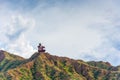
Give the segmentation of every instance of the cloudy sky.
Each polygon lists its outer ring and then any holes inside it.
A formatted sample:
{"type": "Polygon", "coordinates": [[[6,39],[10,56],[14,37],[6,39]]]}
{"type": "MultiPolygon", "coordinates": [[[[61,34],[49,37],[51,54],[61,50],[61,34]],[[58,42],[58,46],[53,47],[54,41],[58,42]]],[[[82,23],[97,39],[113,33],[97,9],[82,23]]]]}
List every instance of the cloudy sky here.
{"type": "Polygon", "coordinates": [[[64,56],[76,59],[82,59],[86,61],[93,60],[98,61],[102,60],[103,61],[108,61],[114,65],[120,65],[120,11],[120,1],[118,0],[0,0],[0,49],[2,49],[21,56],[28,58],[35,52],[37,51],[37,46],[39,42],[46,46],[46,50],[53,55],[64,56]]]}

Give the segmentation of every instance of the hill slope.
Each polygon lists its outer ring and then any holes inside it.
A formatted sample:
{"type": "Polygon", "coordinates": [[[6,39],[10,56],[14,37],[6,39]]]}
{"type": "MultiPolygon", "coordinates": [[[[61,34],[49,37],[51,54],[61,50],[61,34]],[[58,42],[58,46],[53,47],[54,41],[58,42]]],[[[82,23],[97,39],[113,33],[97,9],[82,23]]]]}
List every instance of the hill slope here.
{"type": "Polygon", "coordinates": [[[66,57],[60,57],[51,55],[47,53],[36,53],[31,56],[31,58],[27,59],[25,59],[21,57],[14,55],[12,55],[4,51],[2,52],[0,52],[0,68],[1,66],[0,80],[119,80],[120,78],[120,70],[119,72],[120,67],[114,67],[107,62],[93,62],[95,61],[89,62],[85,62],[81,60],[76,60],[70,59],[66,57]],[[10,61],[8,62],[4,61],[6,60],[10,61]]]}
{"type": "Polygon", "coordinates": [[[12,68],[14,68],[19,65],[21,64],[24,59],[25,58],[20,57],[16,55],[10,54],[8,52],[0,50],[0,71],[3,72],[8,70],[12,68]]]}

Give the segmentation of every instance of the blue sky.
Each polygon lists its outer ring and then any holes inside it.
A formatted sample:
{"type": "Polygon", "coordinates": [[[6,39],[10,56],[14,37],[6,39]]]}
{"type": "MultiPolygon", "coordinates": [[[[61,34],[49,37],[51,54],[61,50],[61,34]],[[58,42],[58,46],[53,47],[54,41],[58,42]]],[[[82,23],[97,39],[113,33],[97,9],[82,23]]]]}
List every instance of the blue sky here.
{"type": "Polygon", "coordinates": [[[47,51],[48,52],[54,55],[70,57],[71,58],[78,59],[82,59],[86,61],[92,60],[99,61],[108,61],[114,65],[120,65],[120,15],[119,0],[66,0],[0,0],[0,37],[1,35],[0,42],[0,48],[2,49],[10,52],[27,58],[31,56],[36,50],[37,52],[37,46],[39,42],[43,43],[46,47],[47,51]]]}

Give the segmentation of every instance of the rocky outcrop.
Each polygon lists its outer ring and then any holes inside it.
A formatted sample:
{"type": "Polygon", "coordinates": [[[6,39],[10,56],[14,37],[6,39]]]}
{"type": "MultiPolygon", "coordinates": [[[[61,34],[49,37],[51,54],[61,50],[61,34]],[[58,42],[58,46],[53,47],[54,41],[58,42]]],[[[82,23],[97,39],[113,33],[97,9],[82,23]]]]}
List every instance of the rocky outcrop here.
{"type": "Polygon", "coordinates": [[[0,50],[0,62],[5,58],[4,51],[2,50],[0,50]]]}

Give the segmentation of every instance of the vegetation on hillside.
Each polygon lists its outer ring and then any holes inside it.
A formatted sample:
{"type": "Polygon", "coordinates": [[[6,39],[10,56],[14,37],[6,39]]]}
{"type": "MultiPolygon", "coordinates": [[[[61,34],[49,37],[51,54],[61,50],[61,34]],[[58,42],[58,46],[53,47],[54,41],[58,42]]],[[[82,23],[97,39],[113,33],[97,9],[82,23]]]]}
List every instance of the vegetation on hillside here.
{"type": "Polygon", "coordinates": [[[103,61],[97,62],[93,61],[89,62],[85,62],[81,60],[76,60],[70,59],[66,57],[60,57],[51,55],[47,53],[37,53],[37,52],[30,57],[32,58],[26,59],[25,59],[21,57],[11,54],[7,52],[3,51],[4,52],[0,52],[0,56],[2,55],[2,57],[0,57],[0,76],[0,80],[119,80],[120,78],[120,68],[119,66],[117,67],[112,66],[110,63],[106,62],[101,62],[103,61]]]}

